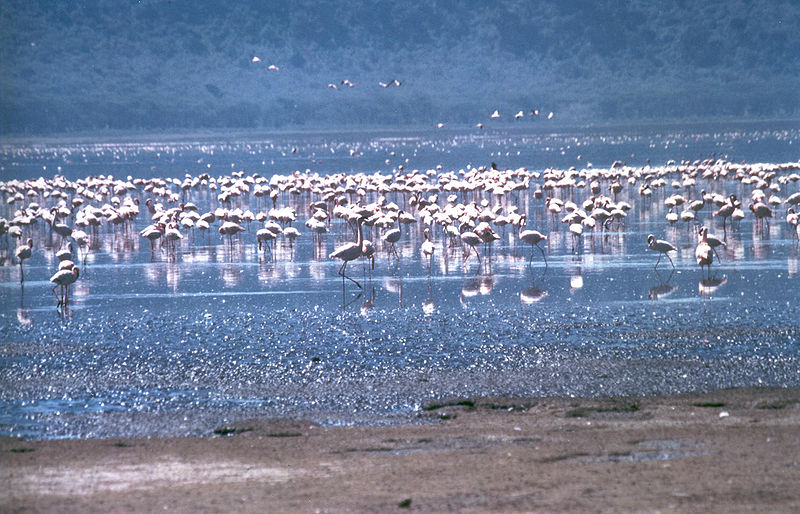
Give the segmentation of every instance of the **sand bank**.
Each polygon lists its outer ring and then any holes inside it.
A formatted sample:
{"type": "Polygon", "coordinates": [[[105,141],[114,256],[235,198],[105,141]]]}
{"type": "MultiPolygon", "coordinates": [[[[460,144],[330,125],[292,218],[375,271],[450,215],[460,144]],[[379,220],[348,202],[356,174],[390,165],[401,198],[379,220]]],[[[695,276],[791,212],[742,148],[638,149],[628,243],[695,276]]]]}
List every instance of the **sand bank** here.
{"type": "Polygon", "coordinates": [[[0,509],[4,511],[267,511],[385,511],[389,510],[534,511],[619,510],[728,511],[800,511],[800,393],[797,389],[735,389],[700,395],[613,399],[459,399],[426,408],[427,425],[323,427],[310,422],[250,420],[219,428],[210,437],[25,441],[0,438],[0,509]]]}

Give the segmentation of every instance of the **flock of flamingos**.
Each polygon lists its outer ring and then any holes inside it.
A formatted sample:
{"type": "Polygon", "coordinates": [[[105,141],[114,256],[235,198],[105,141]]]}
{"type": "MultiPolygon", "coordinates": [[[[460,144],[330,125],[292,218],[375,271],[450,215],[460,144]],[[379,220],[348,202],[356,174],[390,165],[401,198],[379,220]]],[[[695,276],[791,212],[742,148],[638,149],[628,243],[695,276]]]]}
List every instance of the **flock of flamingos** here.
{"type": "MultiPolygon", "coordinates": [[[[688,232],[696,234],[695,262],[710,276],[717,248],[726,244],[727,234],[749,215],[756,231],[766,223],[785,222],[794,237],[800,240],[797,208],[800,203],[800,192],[796,192],[800,162],[777,164],[749,164],[711,159],[635,168],[616,161],[610,168],[526,170],[482,167],[445,171],[440,167],[424,171],[398,168],[391,173],[326,174],[299,172],[268,177],[240,172],[214,178],[207,173],[176,178],[120,179],[101,175],[70,181],[61,176],[0,182],[0,194],[9,219],[0,218],[0,235],[5,253],[0,258],[19,266],[19,281],[24,282],[24,261],[40,250],[34,243],[34,236],[50,242],[59,266],[50,278],[58,307],[68,302],[70,285],[80,278],[79,263],[92,248],[92,239],[111,233],[133,238],[140,225],[149,224],[137,234],[151,250],[175,258],[181,244],[205,238],[210,243],[210,231],[218,232],[225,247],[253,245],[270,259],[279,238],[292,245],[297,237],[310,237],[314,245],[322,248],[327,233],[338,230],[339,240],[347,238],[327,257],[341,261],[339,275],[361,287],[359,282],[347,274],[347,264],[363,258],[374,269],[376,252],[385,251],[388,259],[401,259],[396,247],[405,232],[418,231],[423,237],[417,244],[429,274],[440,244],[443,250],[461,247],[465,268],[474,253],[479,267],[492,259],[493,245],[507,229],[515,230],[520,242],[530,246],[529,265],[538,252],[547,267],[547,229],[569,231],[574,245],[587,233],[602,234],[622,229],[632,204],[617,199],[626,188],[629,197],[637,192],[644,201],[659,202],[669,224],[686,223],[688,232]],[[529,228],[528,200],[541,206],[538,230],[529,228]],[[734,183],[736,191],[749,191],[749,199],[726,193],[734,183]],[[303,222],[305,235],[294,226],[303,222]],[[709,229],[721,230],[721,235],[710,234],[709,229]]],[[[670,242],[650,234],[646,242],[657,255],[656,268],[664,255],[674,269],[671,253],[677,248],[670,242]]]]}

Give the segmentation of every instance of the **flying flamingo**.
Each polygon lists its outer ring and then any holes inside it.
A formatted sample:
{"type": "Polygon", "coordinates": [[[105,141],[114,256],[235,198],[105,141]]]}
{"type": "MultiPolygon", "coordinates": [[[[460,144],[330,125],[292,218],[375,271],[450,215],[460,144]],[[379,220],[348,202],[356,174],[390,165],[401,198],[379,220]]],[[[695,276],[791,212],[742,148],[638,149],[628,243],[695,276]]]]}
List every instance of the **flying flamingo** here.
{"type": "Polygon", "coordinates": [[[363,288],[358,282],[345,274],[346,266],[348,262],[357,259],[363,255],[362,250],[363,237],[362,230],[363,217],[359,218],[357,223],[358,233],[357,241],[344,244],[334,250],[328,257],[341,259],[343,263],[338,272],[338,273],[342,278],[344,285],[344,279],[346,278],[354,283],[360,288],[363,288]]]}
{"type": "Polygon", "coordinates": [[[672,265],[673,269],[675,269],[674,263],[668,253],[668,252],[673,251],[677,251],[676,247],[667,241],[663,240],[656,240],[654,234],[649,234],[647,238],[649,248],[654,251],[659,252],[659,256],[654,268],[655,269],[659,263],[662,254],[666,256],[669,260],[672,265]]]}

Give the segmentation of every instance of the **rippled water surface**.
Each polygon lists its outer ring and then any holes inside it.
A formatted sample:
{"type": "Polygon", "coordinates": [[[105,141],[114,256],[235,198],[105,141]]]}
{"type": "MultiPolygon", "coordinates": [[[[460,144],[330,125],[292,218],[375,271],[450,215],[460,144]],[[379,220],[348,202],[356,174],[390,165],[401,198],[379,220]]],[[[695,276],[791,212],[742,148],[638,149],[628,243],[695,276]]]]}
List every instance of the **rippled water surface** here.
{"type": "MultiPolygon", "coordinates": [[[[419,250],[423,237],[420,222],[405,227],[394,258],[379,244],[374,269],[361,261],[348,263],[347,272],[362,288],[336,274],[342,263],[327,256],[338,246],[354,239],[354,231],[338,218],[317,242],[303,224],[315,195],[281,192],[275,205],[296,207],[299,239],[278,238],[270,254],[257,250],[255,221],[231,243],[217,233],[218,221],[207,234],[188,229],[175,251],[151,245],[137,233],[152,221],[143,201],[153,196],[140,188],[123,194],[141,199],[141,212],[128,235],[104,223],[78,258],[81,272],[67,307],[57,308],[50,282],[61,240],[42,220],[24,229],[34,241],[33,257],[25,261],[25,283],[20,287],[20,270],[9,260],[16,242],[4,235],[0,241],[0,433],[37,437],[206,434],[229,420],[266,416],[297,416],[328,423],[381,423],[415,419],[424,403],[445,397],[479,395],[628,395],[661,394],[750,385],[800,386],[800,306],[799,250],[782,203],[762,228],[750,214],[731,230],[708,279],[695,264],[695,225],[666,222],[664,200],[674,192],[696,200],[702,190],[741,197],[746,211],[754,186],[729,177],[672,188],[673,175],[648,198],[639,194],[639,184],[625,183],[619,198],[632,206],[623,222],[607,231],[588,231],[577,241],[533,193],[545,179],[531,179],[530,189],[498,196],[481,191],[468,198],[527,213],[529,227],[547,234],[546,257],[519,241],[516,227],[494,227],[501,238],[479,264],[474,253],[465,264],[461,246],[451,247],[440,227],[432,230],[435,250],[430,272],[419,250]],[[675,244],[674,267],[646,247],[649,233],[675,244]]],[[[62,175],[71,180],[101,174],[122,178],[209,176],[289,174],[296,171],[395,174],[399,167],[440,173],[495,163],[502,168],[607,168],[617,159],[633,167],[662,166],[669,160],[724,158],[732,162],[798,163],[800,132],[795,124],[777,126],[704,127],[540,133],[471,131],[374,134],[308,134],[193,142],[61,143],[3,146],[2,181],[62,175]]],[[[204,212],[219,207],[218,191],[196,187],[183,196],[177,184],[170,190],[204,212]]],[[[10,220],[24,203],[56,204],[42,195],[9,205],[5,193],[0,215],[10,220]]],[[[587,188],[564,188],[544,194],[581,203],[591,194],[587,188]]],[[[248,196],[235,200],[255,213],[273,207],[268,197],[248,196]]],[[[697,213],[700,222],[722,237],[722,223],[707,207],[697,213]]],[[[409,195],[389,192],[385,197],[414,214],[409,195]]],[[[783,199],[800,190],[800,182],[786,181],[776,193],[783,199]]],[[[364,236],[379,243],[381,230],[373,229],[364,236]]],[[[377,201],[378,193],[369,191],[362,204],[377,201]]],[[[110,196],[95,199],[97,206],[110,201],[110,196]]],[[[604,180],[602,194],[613,195],[604,180]]]]}

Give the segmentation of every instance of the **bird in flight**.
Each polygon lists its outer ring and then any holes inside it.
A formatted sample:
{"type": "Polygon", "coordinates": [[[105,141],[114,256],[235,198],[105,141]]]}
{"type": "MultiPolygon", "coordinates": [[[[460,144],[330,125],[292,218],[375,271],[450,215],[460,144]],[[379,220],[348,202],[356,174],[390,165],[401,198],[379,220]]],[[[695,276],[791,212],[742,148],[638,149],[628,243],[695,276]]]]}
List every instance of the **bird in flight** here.
{"type": "Polygon", "coordinates": [[[379,86],[384,88],[388,88],[392,86],[400,87],[403,83],[396,79],[393,79],[387,82],[383,82],[379,81],[379,86]]]}

